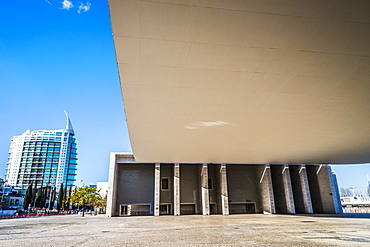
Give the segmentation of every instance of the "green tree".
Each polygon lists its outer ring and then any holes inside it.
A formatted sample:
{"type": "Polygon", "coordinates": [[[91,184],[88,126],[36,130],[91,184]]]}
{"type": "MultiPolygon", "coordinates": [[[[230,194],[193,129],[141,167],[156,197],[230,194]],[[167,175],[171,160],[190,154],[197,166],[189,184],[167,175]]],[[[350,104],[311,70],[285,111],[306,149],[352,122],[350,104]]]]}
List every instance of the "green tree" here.
{"type": "Polygon", "coordinates": [[[36,196],[36,198],[35,207],[37,208],[41,207],[42,193],[43,193],[42,186],[41,189],[40,187],[36,196]]]}
{"type": "Polygon", "coordinates": [[[36,204],[35,202],[36,207],[40,208],[44,208],[46,203],[47,193],[47,187],[42,187],[40,188],[39,188],[36,198],[36,204]]]}
{"type": "Polygon", "coordinates": [[[101,197],[101,199],[97,202],[96,206],[100,208],[100,210],[104,211],[106,210],[107,200],[107,195],[106,193],[105,197],[101,197]]]}
{"type": "Polygon", "coordinates": [[[62,205],[63,210],[68,209],[69,209],[69,205],[68,200],[69,202],[68,197],[68,187],[66,184],[66,187],[64,189],[64,194],[63,203],[63,207],[62,205]]]}
{"type": "Polygon", "coordinates": [[[27,189],[26,193],[24,197],[24,202],[23,204],[24,210],[28,210],[29,203],[30,204],[32,204],[32,184],[30,184],[27,189]]]}
{"type": "Polygon", "coordinates": [[[69,199],[72,193],[72,186],[69,187],[68,195],[66,197],[67,203],[66,201],[67,205],[68,210],[72,204],[71,203],[69,199]]]}
{"type": "Polygon", "coordinates": [[[35,186],[32,190],[31,205],[34,206],[35,204],[35,202],[37,194],[38,189],[37,188],[37,184],[35,184],[35,186]]]}
{"type": "Polygon", "coordinates": [[[84,216],[84,212],[85,206],[97,206],[102,199],[101,195],[99,193],[96,189],[97,188],[92,188],[88,186],[83,186],[85,187],[75,188],[69,198],[69,200],[73,205],[77,205],[82,206],[83,212],[82,216],[84,216]]]}
{"type": "Polygon", "coordinates": [[[65,201],[64,188],[62,183],[58,194],[57,207],[58,210],[63,209],[64,211],[64,199],[65,201]]]}
{"type": "Polygon", "coordinates": [[[53,209],[56,197],[56,188],[53,188],[51,196],[51,201],[49,207],[49,209],[53,209]]]}

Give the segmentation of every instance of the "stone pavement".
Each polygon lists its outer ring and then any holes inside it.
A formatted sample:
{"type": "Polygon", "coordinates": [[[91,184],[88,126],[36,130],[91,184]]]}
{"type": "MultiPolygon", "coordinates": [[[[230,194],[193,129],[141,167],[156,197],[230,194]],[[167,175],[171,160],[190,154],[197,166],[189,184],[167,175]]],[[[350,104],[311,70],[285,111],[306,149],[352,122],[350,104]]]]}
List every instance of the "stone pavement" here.
{"type": "Polygon", "coordinates": [[[224,216],[218,215],[204,216],[198,215],[176,216],[162,216],[120,217],[108,218],[104,216],[90,216],[70,215],[0,220],[0,246],[109,246],[370,246],[370,216],[356,217],[334,217],[330,215],[272,215],[250,214],[248,215],[236,215],[224,216]]]}

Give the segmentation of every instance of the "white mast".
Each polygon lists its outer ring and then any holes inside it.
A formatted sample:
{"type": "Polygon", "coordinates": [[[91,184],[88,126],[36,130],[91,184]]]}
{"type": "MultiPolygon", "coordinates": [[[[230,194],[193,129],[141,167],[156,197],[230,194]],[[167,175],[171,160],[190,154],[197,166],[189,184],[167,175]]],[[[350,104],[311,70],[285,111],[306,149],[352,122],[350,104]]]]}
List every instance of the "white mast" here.
{"type": "Polygon", "coordinates": [[[74,134],[74,131],[70,120],[66,111],[64,109],[64,112],[66,116],[66,131],[67,129],[70,133],[74,134]]]}

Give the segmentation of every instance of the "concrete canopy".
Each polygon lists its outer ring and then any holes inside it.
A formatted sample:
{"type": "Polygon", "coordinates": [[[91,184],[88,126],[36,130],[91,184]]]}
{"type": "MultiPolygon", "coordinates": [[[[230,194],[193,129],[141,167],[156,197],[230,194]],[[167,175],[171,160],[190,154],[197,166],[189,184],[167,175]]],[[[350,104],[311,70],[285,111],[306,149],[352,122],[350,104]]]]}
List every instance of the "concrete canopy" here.
{"type": "Polygon", "coordinates": [[[345,0],[312,1],[294,0],[266,0],[262,1],[240,0],[109,0],[112,25],[122,91],[131,143],[136,160],[140,162],[197,162],[220,163],[334,163],[370,163],[370,0],[349,1],[345,0]]]}

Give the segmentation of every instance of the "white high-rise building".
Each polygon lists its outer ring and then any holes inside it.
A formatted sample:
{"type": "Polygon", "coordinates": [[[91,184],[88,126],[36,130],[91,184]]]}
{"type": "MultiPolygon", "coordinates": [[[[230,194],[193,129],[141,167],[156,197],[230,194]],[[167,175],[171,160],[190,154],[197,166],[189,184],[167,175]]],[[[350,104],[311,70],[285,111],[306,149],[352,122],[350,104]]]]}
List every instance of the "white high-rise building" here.
{"type": "Polygon", "coordinates": [[[7,183],[14,186],[25,187],[31,184],[41,187],[51,186],[59,188],[62,183],[65,186],[70,187],[75,185],[77,168],[77,150],[73,127],[66,112],[67,121],[66,128],[58,130],[38,130],[32,131],[28,130],[20,136],[14,136],[11,140],[9,155],[5,176],[7,183]]]}

